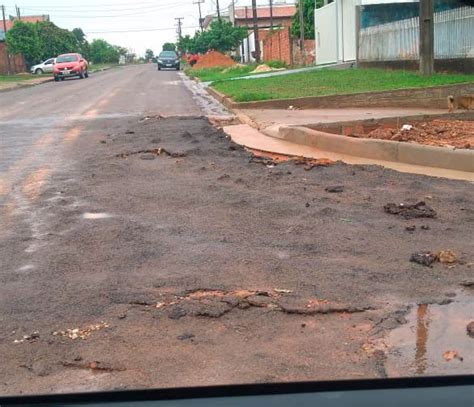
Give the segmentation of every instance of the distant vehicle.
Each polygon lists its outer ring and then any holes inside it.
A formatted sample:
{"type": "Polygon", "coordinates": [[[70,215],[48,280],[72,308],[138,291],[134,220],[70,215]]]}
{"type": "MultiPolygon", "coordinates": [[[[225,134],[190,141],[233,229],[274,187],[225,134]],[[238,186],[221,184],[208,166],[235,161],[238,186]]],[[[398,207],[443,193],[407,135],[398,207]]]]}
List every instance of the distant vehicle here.
{"type": "Polygon", "coordinates": [[[88,63],[80,54],[74,53],[69,54],[64,54],[57,57],[56,60],[53,71],[54,79],[56,81],[63,80],[67,77],[78,77],[82,79],[88,77],[88,63]]]}
{"type": "Polygon", "coordinates": [[[157,59],[158,69],[159,70],[166,68],[180,70],[180,60],[178,54],[174,51],[162,51],[159,55],[157,59]]]}
{"type": "Polygon", "coordinates": [[[30,70],[32,74],[38,74],[49,73],[53,72],[53,69],[56,58],[50,58],[39,64],[32,66],[30,70]]]}

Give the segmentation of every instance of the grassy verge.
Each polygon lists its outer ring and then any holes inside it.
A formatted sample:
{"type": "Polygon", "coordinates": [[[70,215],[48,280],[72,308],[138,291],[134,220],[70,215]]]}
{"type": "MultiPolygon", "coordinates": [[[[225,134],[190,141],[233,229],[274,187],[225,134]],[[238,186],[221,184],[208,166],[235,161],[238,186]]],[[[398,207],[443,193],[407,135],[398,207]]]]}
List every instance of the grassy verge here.
{"type": "Polygon", "coordinates": [[[89,66],[89,72],[93,73],[107,69],[109,69],[113,67],[118,66],[118,64],[107,64],[103,63],[105,64],[94,64],[89,66]]]}
{"type": "Polygon", "coordinates": [[[188,68],[185,71],[188,76],[199,79],[204,82],[211,81],[225,80],[228,79],[245,76],[250,74],[250,72],[254,70],[256,66],[252,65],[248,65],[244,66],[240,66],[229,68],[224,68],[220,67],[196,69],[188,68]]]}
{"type": "Polygon", "coordinates": [[[376,69],[363,69],[341,70],[322,69],[320,70],[274,77],[260,78],[249,80],[225,81],[216,82],[212,85],[217,90],[229,96],[235,101],[240,102],[277,99],[287,99],[301,97],[334,95],[364,92],[426,87],[467,82],[474,82],[474,75],[436,74],[429,77],[424,77],[415,72],[401,71],[392,71],[376,69]]]}
{"type": "Polygon", "coordinates": [[[21,74],[17,74],[19,75],[0,75],[0,83],[11,83],[27,81],[29,80],[41,78],[44,76],[40,75],[22,74],[21,74]]]}
{"type": "MultiPolygon", "coordinates": [[[[234,67],[226,68],[221,67],[197,69],[187,68],[185,71],[188,76],[199,79],[204,82],[211,82],[236,78],[252,75],[259,75],[259,73],[252,74],[251,72],[257,68],[257,64],[251,64],[247,65],[239,65],[234,67]]],[[[280,61],[270,61],[264,63],[273,68],[287,68],[286,64],[280,61]]]]}

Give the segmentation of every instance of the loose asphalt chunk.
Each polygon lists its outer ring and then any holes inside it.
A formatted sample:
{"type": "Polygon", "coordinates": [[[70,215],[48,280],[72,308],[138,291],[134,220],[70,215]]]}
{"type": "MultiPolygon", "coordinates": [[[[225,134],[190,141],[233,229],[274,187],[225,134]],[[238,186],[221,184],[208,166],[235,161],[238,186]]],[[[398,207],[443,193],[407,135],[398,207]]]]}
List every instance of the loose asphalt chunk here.
{"type": "Polygon", "coordinates": [[[384,207],[384,211],[387,213],[404,217],[405,219],[424,218],[435,218],[437,215],[436,211],[425,203],[423,200],[415,204],[408,204],[402,203],[398,204],[392,203],[387,203],[384,207]]]}
{"type": "Polygon", "coordinates": [[[326,188],[325,189],[326,192],[331,193],[340,193],[344,191],[344,186],[340,185],[336,185],[338,186],[330,186],[326,188]]]}
{"type": "Polygon", "coordinates": [[[437,261],[437,255],[430,252],[421,252],[419,253],[413,253],[410,258],[410,262],[414,262],[424,266],[431,267],[434,262],[437,261]]]}

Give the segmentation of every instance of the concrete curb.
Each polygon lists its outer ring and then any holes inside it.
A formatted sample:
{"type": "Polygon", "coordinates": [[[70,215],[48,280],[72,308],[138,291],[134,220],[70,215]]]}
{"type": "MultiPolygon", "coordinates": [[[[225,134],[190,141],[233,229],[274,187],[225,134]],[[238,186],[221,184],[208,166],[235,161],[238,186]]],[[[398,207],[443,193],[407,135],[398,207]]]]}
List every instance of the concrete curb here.
{"type": "Polygon", "coordinates": [[[467,172],[474,172],[474,151],[461,149],[455,150],[444,147],[439,147],[400,142],[368,139],[357,139],[339,135],[327,133],[299,126],[289,126],[277,125],[264,129],[263,133],[269,136],[298,144],[314,147],[325,151],[377,160],[386,161],[467,172]]]}
{"type": "Polygon", "coordinates": [[[448,95],[452,95],[469,94],[474,93],[474,83],[469,82],[463,83],[428,87],[397,89],[384,91],[372,92],[351,93],[338,95],[307,97],[288,99],[280,99],[246,102],[235,102],[229,97],[223,94],[211,87],[207,87],[208,92],[215,97],[229,109],[287,109],[291,105],[298,109],[331,108],[368,107],[384,107],[427,108],[447,109],[447,103],[446,99],[448,95]]]}
{"type": "Polygon", "coordinates": [[[234,110],[239,108],[238,104],[234,102],[232,102],[230,98],[214,89],[213,88],[208,86],[209,87],[204,87],[205,91],[207,92],[228,109],[230,110],[234,110]]]}

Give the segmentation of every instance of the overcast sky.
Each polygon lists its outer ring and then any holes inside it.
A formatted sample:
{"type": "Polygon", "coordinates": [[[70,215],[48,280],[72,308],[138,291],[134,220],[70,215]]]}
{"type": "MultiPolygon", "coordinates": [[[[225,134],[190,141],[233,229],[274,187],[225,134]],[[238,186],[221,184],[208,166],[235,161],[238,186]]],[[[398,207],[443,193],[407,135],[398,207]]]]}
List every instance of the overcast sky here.
{"type": "MultiPolygon", "coordinates": [[[[105,0],[99,3],[95,0],[81,0],[76,2],[60,0],[23,0],[4,0],[8,15],[15,15],[15,3],[20,7],[21,15],[44,14],[49,14],[52,22],[63,28],[72,29],[76,27],[81,27],[87,35],[89,41],[95,38],[103,38],[111,43],[133,49],[139,55],[143,55],[147,48],[151,48],[155,53],[160,51],[163,42],[176,42],[176,24],[175,17],[183,17],[183,34],[193,34],[198,27],[198,4],[193,4],[194,0],[105,0]]],[[[202,5],[203,16],[216,10],[216,0],[206,0],[202,5]]],[[[231,0],[219,0],[221,10],[227,10],[231,0]]],[[[250,5],[252,0],[236,0],[236,6],[250,5]]],[[[264,5],[268,4],[268,0],[258,0],[258,4],[264,5]]],[[[286,0],[292,4],[292,0],[286,0]]]]}

